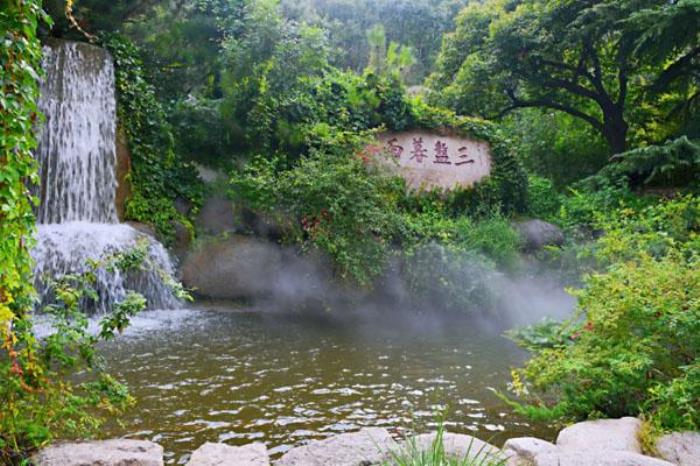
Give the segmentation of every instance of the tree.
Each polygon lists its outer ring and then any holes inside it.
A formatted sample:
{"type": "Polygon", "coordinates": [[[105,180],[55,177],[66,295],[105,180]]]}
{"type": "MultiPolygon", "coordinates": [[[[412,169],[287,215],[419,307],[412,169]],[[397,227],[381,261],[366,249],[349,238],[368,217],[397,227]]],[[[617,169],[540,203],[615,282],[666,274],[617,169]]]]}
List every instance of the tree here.
{"type": "Polygon", "coordinates": [[[674,31],[674,24],[681,20],[692,25],[700,19],[700,8],[698,0],[680,0],[672,2],[664,0],[487,0],[469,5],[459,14],[456,32],[446,36],[434,73],[427,83],[439,93],[434,99],[461,112],[493,117],[526,107],[546,108],[567,113],[587,123],[604,137],[613,153],[624,152],[627,148],[631,122],[643,125],[650,114],[632,111],[630,103],[654,105],[647,98],[653,88],[664,91],[669,89],[660,78],[675,69],[685,77],[694,72],[681,64],[697,59],[698,29],[692,30],[686,25],[682,32],[674,31]],[[656,48],[656,63],[664,65],[660,74],[654,68],[645,46],[662,35],[669,45],[656,48]],[[676,19],[654,33],[641,26],[662,16],[671,16],[676,19]]]}

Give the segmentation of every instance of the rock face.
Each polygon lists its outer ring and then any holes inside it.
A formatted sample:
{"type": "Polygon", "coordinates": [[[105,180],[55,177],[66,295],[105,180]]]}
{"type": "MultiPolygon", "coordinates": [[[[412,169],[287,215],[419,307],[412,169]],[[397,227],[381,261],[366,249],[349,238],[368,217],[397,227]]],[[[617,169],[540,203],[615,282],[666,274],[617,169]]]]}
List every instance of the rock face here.
{"type": "Polygon", "coordinates": [[[187,255],[182,265],[182,282],[186,287],[195,289],[197,294],[211,298],[226,299],[234,299],[243,297],[260,296],[273,291],[275,283],[271,276],[282,266],[282,251],[280,247],[255,238],[238,235],[234,235],[228,238],[210,241],[197,247],[187,255]]]}
{"type": "Polygon", "coordinates": [[[662,436],[657,442],[656,448],[659,454],[663,459],[679,466],[700,466],[700,433],[696,432],[680,432],[662,436]]]}
{"type": "Polygon", "coordinates": [[[578,423],[564,429],[558,434],[556,445],[565,450],[592,451],[623,451],[635,453],[642,453],[641,446],[638,437],[638,432],[641,426],[641,420],[630,417],[616,419],[603,419],[578,423]]]}
{"type": "Polygon", "coordinates": [[[291,305],[312,302],[324,294],[323,279],[331,275],[321,258],[308,255],[301,258],[292,248],[284,248],[273,242],[242,235],[232,235],[225,238],[211,238],[196,246],[185,258],[181,268],[183,284],[189,288],[195,288],[195,293],[201,296],[217,299],[228,299],[249,298],[272,299],[291,305]]]}
{"type": "Polygon", "coordinates": [[[533,252],[541,249],[546,246],[561,246],[564,242],[564,235],[561,229],[555,225],[541,220],[533,219],[514,223],[514,226],[519,233],[523,244],[523,248],[528,252],[533,252]]]}
{"type": "Polygon", "coordinates": [[[117,182],[115,197],[115,203],[118,219],[123,222],[125,218],[126,202],[131,194],[131,185],[127,176],[131,170],[131,157],[128,146],[126,135],[122,127],[118,127],[116,137],[116,162],[115,171],[117,182]]]}
{"type": "Polygon", "coordinates": [[[386,429],[380,428],[365,428],[357,432],[337,435],[323,440],[314,441],[306,445],[294,448],[285,453],[275,466],[366,466],[380,464],[385,459],[385,455],[391,450],[399,448],[386,429]]]}
{"type": "Polygon", "coordinates": [[[198,232],[208,235],[219,235],[223,233],[232,232],[236,230],[236,225],[234,221],[234,215],[232,202],[228,199],[222,196],[213,196],[206,199],[200,210],[195,223],[198,232]]]}
{"type": "Polygon", "coordinates": [[[261,466],[270,466],[269,458],[266,446],[261,443],[255,443],[237,447],[230,446],[219,443],[208,443],[203,445],[193,452],[187,466],[261,466]]]}
{"type": "Polygon", "coordinates": [[[157,444],[147,441],[120,439],[112,440],[56,444],[41,451],[32,459],[37,466],[163,466],[163,448],[157,444]]]}
{"type": "MultiPolygon", "coordinates": [[[[477,438],[468,435],[449,433],[443,433],[443,447],[445,454],[449,457],[463,459],[469,458],[478,462],[484,461],[488,458],[493,458],[497,461],[502,459],[499,449],[477,438]]],[[[412,452],[413,448],[419,451],[429,451],[434,443],[437,433],[433,433],[423,434],[415,436],[412,440],[407,441],[402,447],[402,452],[412,452]]]]}
{"type": "Polygon", "coordinates": [[[420,130],[379,134],[380,147],[392,158],[382,163],[390,170],[403,178],[411,189],[418,190],[468,188],[490,175],[492,166],[491,149],[487,142],[459,136],[449,132],[440,132],[420,130]]]}

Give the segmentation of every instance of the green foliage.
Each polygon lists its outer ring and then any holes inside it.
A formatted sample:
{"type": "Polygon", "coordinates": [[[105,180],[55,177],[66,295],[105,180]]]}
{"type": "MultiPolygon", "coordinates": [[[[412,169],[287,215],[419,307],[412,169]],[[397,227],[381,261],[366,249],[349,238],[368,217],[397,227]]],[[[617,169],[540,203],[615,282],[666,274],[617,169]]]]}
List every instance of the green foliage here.
{"type": "Polygon", "coordinates": [[[574,317],[558,326],[548,322],[545,326],[516,333],[515,340],[535,353],[524,368],[515,373],[513,386],[526,404],[514,404],[520,412],[533,417],[572,420],[605,416],[645,415],[660,429],[679,430],[697,430],[700,426],[700,379],[697,372],[700,367],[700,294],[700,276],[697,272],[700,247],[700,200],[692,195],[633,209],[628,206],[599,217],[596,226],[605,233],[594,245],[598,266],[605,270],[586,277],[584,288],[576,292],[578,308],[574,317]]]}
{"type": "Polygon", "coordinates": [[[677,133],[679,126],[693,114],[677,110],[690,107],[697,98],[697,34],[689,32],[700,20],[700,12],[694,0],[669,3],[662,0],[606,0],[594,2],[562,2],[550,0],[488,0],[468,4],[457,17],[457,30],[446,37],[429,84],[436,91],[435,100],[464,114],[499,115],[518,109],[536,107],[567,113],[585,123],[605,139],[612,153],[624,153],[630,140],[656,142],[677,133]],[[666,45],[654,47],[653,37],[665,37],[666,45]],[[681,123],[668,121],[669,114],[675,114],[681,123]]]}
{"type": "Polygon", "coordinates": [[[321,153],[313,153],[309,157],[303,158],[297,166],[276,176],[272,163],[258,157],[241,175],[235,175],[232,184],[236,194],[250,201],[252,206],[264,207],[277,217],[279,224],[287,225],[290,238],[307,249],[318,248],[334,261],[340,279],[351,278],[360,285],[368,285],[384,268],[389,252],[389,244],[398,231],[398,220],[396,216],[396,197],[401,194],[403,187],[398,180],[382,175],[377,168],[366,167],[360,158],[345,158],[329,157],[321,153]]]}
{"type": "Polygon", "coordinates": [[[674,187],[681,187],[687,190],[700,190],[700,145],[684,136],[677,139],[668,141],[664,144],[637,148],[621,154],[615,158],[615,162],[606,166],[596,175],[582,184],[589,189],[595,189],[596,181],[602,179],[613,181],[620,185],[625,185],[635,188],[674,187]]]}
{"type": "Polygon", "coordinates": [[[549,179],[533,175],[528,176],[528,212],[532,217],[548,220],[553,219],[559,212],[561,201],[559,193],[555,189],[553,184],[549,179]]]}
{"type": "Polygon", "coordinates": [[[182,224],[192,231],[191,219],[176,209],[175,202],[178,198],[190,204],[190,214],[196,213],[202,201],[202,188],[195,167],[178,159],[174,149],[174,140],[162,107],[155,98],[154,87],[145,80],[142,63],[138,56],[138,49],[126,39],[116,35],[103,38],[102,43],[112,54],[115,60],[119,123],[126,133],[132,160],[130,179],[132,193],[126,204],[126,215],[129,219],[152,225],[167,243],[174,239],[176,221],[182,224]]]}
{"type": "Polygon", "coordinates": [[[37,79],[40,72],[41,47],[36,37],[37,24],[46,19],[41,10],[41,2],[30,0],[11,0],[0,11],[0,133],[0,265],[0,337],[3,341],[9,338],[8,327],[14,319],[23,319],[26,310],[30,305],[31,289],[31,263],[29,255],[34,227],[32,208],[34,200],[30,195],[28,185],[37,181],[37,167],[31,151],[37,146],[33,128],[39,120],[36,104],[38,93],[37,79]]]}
{"type": "Polygon", "coordinates": [[[565,113],[538,109],[522,109],[517,112],[509,114],[502,122],[503,131],[514,146],[514,150],[525,167],[529,172],[549,179],[560,189],[583,178],[593,175],[609,162],[608,148],[605,142],[591,127],[581,124],[579,120],[565,113]]]}
{"type": "Polygon", "coordinates": [[[133,402],[126,389],[106,372],[95,347],[99,342],[113,338],[115,332],[121,332],[128,326],[130,318],[146,307],[144,297],[131,291],[99,321],[100,332],[95,334],[88,329],[89,322],[86,314],[82,309],[85,302],[99,299],[93,286],[100,269],[123,272],[148,266],[142,245],[133,250],[111,255],[88,263],[85,272],[44,278],[54,299],[41,310],[50,322],[51,332],[39,340],[34,334],[31,317],[15,321],[12,333],[4,343],[0,361],[0,399],[4,408],[0,413],[0,460],[5,464],[19,463],[34,450],[57,438],[82,437],[96,434],[104,421],[118,414],[133,402]],[[75,380],[77,372],[81,374],[80,381],[75,380]]]}

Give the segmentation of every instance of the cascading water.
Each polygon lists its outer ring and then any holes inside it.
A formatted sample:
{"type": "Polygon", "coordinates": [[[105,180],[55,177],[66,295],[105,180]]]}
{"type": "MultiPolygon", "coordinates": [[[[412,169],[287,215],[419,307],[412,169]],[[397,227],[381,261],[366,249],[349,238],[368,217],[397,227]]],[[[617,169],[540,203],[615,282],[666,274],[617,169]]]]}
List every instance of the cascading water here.
{"type": "Polygon", "coordinates": [[[141,241],[147,242],[148,256],[144,270],[123,274],[117,271],[99,270],[95,287],[98,294],[97,310],[105,311],[125,296],[128,290],[138,291],[146,297],[149,308],[169,308],[177,306],[177,301],[163,281],[163,274],[173,275],[173,267],[166,251],[159,242],[127,225],[118,223],[115,202],[116,186],[116,108],[113,61],[108,52],[100,48],[81,43],[57,41],[45,47],[43,65],[45,76],[41,84],[39,108],[47,120],[41,131],[37,153],[41,183],[38,195],[40,202],[37,211],[37,243],[32,252],[35,263],[36,284],[43,303],[51,299],[46,278],[85,271],[89,259],[99,259],[133,248],[141,241]]]}

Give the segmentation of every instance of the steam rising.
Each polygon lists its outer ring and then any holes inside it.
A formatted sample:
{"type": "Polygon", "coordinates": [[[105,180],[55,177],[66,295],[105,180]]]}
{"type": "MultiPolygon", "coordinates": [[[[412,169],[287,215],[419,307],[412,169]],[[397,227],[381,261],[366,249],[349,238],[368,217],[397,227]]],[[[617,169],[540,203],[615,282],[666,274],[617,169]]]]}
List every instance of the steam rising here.
{"type": "MultiPolygon", "coordinates": [[[[440,245],[431,244],[426,246],[410,259],[395,259],[373,289],[363,289],[343,284],[333,278],[332,267],[316,255],[301,255],[291,248],[282,249],[282,260],[272,268],[267,260],[248,262],[245,274],[257,282],[265,281],[264,289],[258,289],[252,301],[253,308],[261,311],[282,313],[293,312],[319,315],[336,320],[347,319],[378,323],[384,320],[393,326],[404,327],[418,326],[420,330],[438,329],[466,316],[472,324],[496,331],[537,322],[546,317],[562,319],[571,314],[575,300],[565,290],[565,286],[556,274],[542,265],[524,258],[511,272],[498,270],[488,259],[476,254],[458,254],[446,252],[440,245]]],[[[268,250],[263,255],[280,255],[280,247],[266,242],[268,250]]],[[[226,269],[211,271],[226,278],[226,269]]]]}

